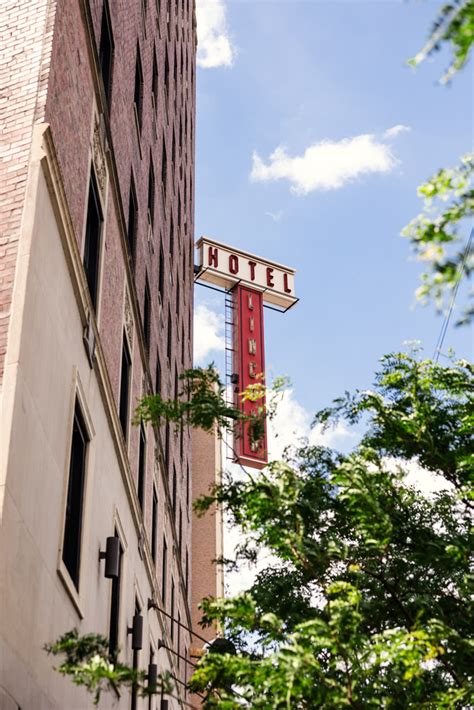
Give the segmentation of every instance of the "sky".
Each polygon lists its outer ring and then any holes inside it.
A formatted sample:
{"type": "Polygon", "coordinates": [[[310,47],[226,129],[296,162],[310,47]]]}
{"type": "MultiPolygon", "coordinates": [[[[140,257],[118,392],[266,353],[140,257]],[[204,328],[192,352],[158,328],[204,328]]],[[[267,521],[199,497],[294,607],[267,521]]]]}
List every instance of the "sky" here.
{"type": "MultiPolygon", "coordinates": [[[[441,167],[457,164],[459,156],[473,148],[473,65],[469,65],[447,88],[437,82],[448,65],[449,55],[443,51],[414,70],[405,64],[424,44],[439,6],[438,2],[333,0],[198,0],[197,148],[196,161],[196,239],[204,235],[295,268],[298,304],[286,314],[265,311],[267,378],[287,374],[293,383],[281,419],[281,430],[290,441],[294,432],[307,434],[312,414],[346,390],[370,388],[382,354],[406,348],[406,341],[420,341],[431,358],[444,319],[431,307],[414,306],[414,289],[419,285],[420,263],[411,259],[408,241],[400,237],[400,231],[422,208],[415,188],[441,167]]],[[[201,286],[195,286],[195,363],[222,362],[224,298],[201,286]]],[[[468,330],[449,327],[443,347],[453,346],[460,357],[473,358],[472,335],[468,330]]],[[[335,444],[344,437],[344,432],[335,433],[335,444]]]]}

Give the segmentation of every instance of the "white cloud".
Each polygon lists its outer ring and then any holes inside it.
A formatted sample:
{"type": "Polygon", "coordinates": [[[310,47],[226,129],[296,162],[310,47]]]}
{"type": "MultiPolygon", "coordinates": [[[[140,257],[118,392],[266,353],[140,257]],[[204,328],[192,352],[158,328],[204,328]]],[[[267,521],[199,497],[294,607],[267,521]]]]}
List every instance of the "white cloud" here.
{"type": "Polygon", "coordinates": [[[235,49],[232,44],[229,34],[226,17],[226,8],[223,0],[197,0],[196,11],[198,41],[197,62],[198,66],[205,68],[213,68],[221,66],[232,66],[235,56],[235,49]]]}
{"type": "Polygon", "coordinates": [[[293,390],[289,389],[284,391],[275,416],[268,424],[268,447],[270,460],[280,460],[285,447],[297,444],[306,438],[312,445],[336,446],[344,441],[348,441],[356,439],[356,434],[347,429],[343,423],[339,423],[323,432],[321,427],[311,428],[312,415],[295,399],[293,390]]]}
{"type": "Polygon", "coordinates": [[[304,195],[317,190],[337,189],[363,175],[373,173],[387,173],[393,170],[398,163],[389,146],[369,133],[337,141],[323,140],[308,147],[301,156],[291,157],[283,146],[277,147],[271,155],[267,164],[262,159],[257,152],[253,152],[250,179],[256,182],[265,182],[286,179],[291,183],[291,190],[297,194],[304,195]]]}
{"type": "Polygon", "coordinates": [[[410,127],[402,124],[398,124],[386,130],[383,136],[386,139],[391,139],[397,137],[399,134],[412,131],[410,127]]]}
{"type": "Polygon", "coordinates": [[[433,494],[445,491],[453,491],[454,487],[450,482],[441,475],[428,470],[422,467],[415,459],[407,460],[403,460],[392,457],[385,457],[384,461],[389,471],[395,471],[399,469],[404,472],[404,477],[403,481],[405,485],[410,486],[414,488],[428,498],[433,494]]]}
{"type": "Polygon", "coordinates": [[[194,360],[196,364],[208,364],[203,362],[211,352],[216,351],[223,352],[225,345],[224,336],[223,332],[224,328],[224,317],[216,313],[203,304],[198,304],[195,310],[194,317],[194,360]]]}
{"type": "Polygon", "coordinates": [[[269,216],[274,222],[278,222],[282,220],[283,212],[284,211],[280,210],[276,212],[275,213],[270,211],[265,212],[265,215],[269,216]]]}

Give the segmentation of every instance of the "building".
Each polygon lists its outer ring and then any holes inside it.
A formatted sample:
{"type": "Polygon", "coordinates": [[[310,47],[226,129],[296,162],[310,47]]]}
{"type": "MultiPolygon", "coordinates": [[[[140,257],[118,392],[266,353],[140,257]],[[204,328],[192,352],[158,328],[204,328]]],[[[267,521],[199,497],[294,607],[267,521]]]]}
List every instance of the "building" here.
{"type": "Polygon", "coordinates": [[[153,662],[177,677],[175,694],[146,700],[127,692],[116,698],[103,696],[101,707],[136,708],[185,707],[191,625],[191,434],[163,426],[160,430],[133,424],[134,406],[141,397],[156,390],[173,398],[179,391],[178,373],[192,364],[193,244],[193,209],[196,34],[194,0],[28,0],[4,0],[0,8],[3,157],[0,169],[0,606],[0,708],[81,710],[91,706],[91,697],[52,669],[53,661],[41,648],[71,628],[107,635],[123,661],[145,670],[153,662]],[[108,543],[119,552],[119,575],[107,579],[102,556],[108,543]],[[129,633],[135,615],[143,616],[143,648],[133,650],[129,633]],[[149,598],[165,614],[147,606],[149,598]]]}

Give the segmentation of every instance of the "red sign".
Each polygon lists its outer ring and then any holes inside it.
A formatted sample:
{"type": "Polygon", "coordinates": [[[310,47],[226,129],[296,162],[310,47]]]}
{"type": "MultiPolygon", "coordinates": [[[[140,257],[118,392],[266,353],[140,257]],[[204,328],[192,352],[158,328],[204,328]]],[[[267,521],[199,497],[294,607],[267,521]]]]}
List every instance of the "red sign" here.
{"type": "Polygon", "coordinates": [[[234,351],[233,368],[238,377],[238,384],[234,385],[236,396],[235,404],[247,415],[256,417],[256,426],[251,422],[243,422],[235,439],[236,461],[243,465],[255,468],[261,468],[268,464],[266,422],[262,415],[265,405],[263,306],[263,293],[239,284],[233,290],[234,298],[234,351]],[[246,390],[254,394],[255,400],[241,394],[246,390]]]}

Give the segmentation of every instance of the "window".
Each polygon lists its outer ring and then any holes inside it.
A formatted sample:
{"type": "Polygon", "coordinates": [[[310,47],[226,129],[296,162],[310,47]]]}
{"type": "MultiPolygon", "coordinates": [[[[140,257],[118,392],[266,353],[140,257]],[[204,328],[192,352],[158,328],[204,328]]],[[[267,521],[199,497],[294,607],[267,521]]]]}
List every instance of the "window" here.
{"type": "Polygon", "coordinates": [[[159,266],[159,279],[158,288],[161,301],[162,305],[164,302],[164,273],[165,269],[164,264],[164,254],[162,245],[160,245],[159,266]]]}
{"type": "Polygon", "coordinates": [[[89,439],[79,405],[76,400],[71,446],[67,497],[62,555],[63,561],[76,588],[79,589],[79,580],[81,553],[81,543],[86,456],[89,439]]]}
{"type": "Polygon", "coordinates": [[[135,70],[134,97],[134,106],[138,128],[141,132],[142,124],[143,95],[143,74],[141,61],[140,57],[139,46],[137,43],[136,65],[135,70]]]}
{"type": "Polygon", "coordinates": [[[151,552],[153,561],[156,566],[157,540],[157,528],[158,506],[158,499],[155,487],[153,490],[152,516],[151,541],[151,552]]]}
{"type": "MultiPolygon", "coordinates": [[[[123,550],[120,544],[119,551],[119,573],[117,577],[112,579],[111,592],[111,601],[109,627],[109,648],[110,654],[115,658],[119,649],[118,645],[119,631],[120,590],[121,580],[121,569],[123,550]]],[[[119,537],[116,529],[115,531],[115,537],[119,537]]]]}
{"type": "Polygon", "coordinates": [[[170,610],[170,635],[172,642],[174,639],[174,629],[175,621],[174,623],[175,591],[175,586],[173,578],[171,583],[171,587],[170,610]]]}
{"type": "Polygon", "coordinates": [[[112,79],[112,71],[114,47],[110,15],[109,8],[107,0],[105,0],[103,5],[101,26],[101,30],[99,52],[99,63],[104,89],[106,100],[109,105],[111,91],[112,79]]]}
{"type": "Polygon", "coordinates": [[[169,307],[168,312],[168,319],[167,340],[167,355],[169,360],[171,359],[172,349],[172,330],[171,311],[169,307]]]}
{"type": "MultiPolygon", "coordinates": [[[[149,665],[154,664],[155,654],[153,647],[150,644],[149,655],[149,665]]],[[[148,699],[148,710],[152,710],[153,706],[153,695],[154,694],[150,693],[148,699]]]]}
{"type": "Polygon", "coordinates": [[[86,225],[83,262],[93,307],[96,311],[97,306],[99,271],[101,243],[101,237],[103,220],[102,211],[100,205],[97,185],[93,169],[91,168],[86,225]]]}
{"type": "Polygon", "coordinates": [[[190,477],[189,462],[187,463],[186,476],[186,505],[188,512],[189,510],[190,496],[190,477]]]}
{"type": "Polygon", "coordinates": [[[121,373],[120,386],[119,409],[119,416],[125,440],[127,440],[128,434],[129,400],[131,362],[131,358],[126,336],[125,331],[123,332],[122,351],[121,373]]]}
{"type": "Polygon", "coordinates": [[[166,604],[167,592],[167,553],[168,549],[165,537],[163,535],[163,546],[162,569],[162,598],[163,604],[166,604]]]}
{"type": "Polygon", "coordinates": [[[181,656],[180,649],[180,632],[181,618],[180,613],[178,613],[177,622],[177,660],[178,670],[180,667],[181,656]]]}
{"type": "Polygon", "coordinates": [[[135,259],[136,237],[138,220],[138,209],[136,193],[133,177],[131,174],[130,186],[128,219],[127,238],[131,260],[134,261],[135,259]]]}
{"type": "Polygon", "coordinates": [[[162,188],[164,195],[166,195],[167,185],[167,158],[165,138],[163,134],[162,145],[162,157],[161,176],[162,188]]]}
{"type": "Polygon", "coordinates": [[[178,537],[178,547],[181,554],[182,546],[182,530],[183,526],[182,513],[182,509],[180,506],[179,516],[178,537]]]}
{"type": "Polygon", "coordinates": [[[185,558],[185,585],[186,593],[190,592],[189,591],[189,554],[188,549],[186,549],[185,558]]]}
{"type": "Polygon", "coordinates": [[[152,81],[152,95],[153,107],[156,111],[158,104],[158,69],[155,49],[153,52],[152,81]]]}
{"type": "Polygon", "coordinates": [[[176,469],[174,465],[173,466],[172,491],[172,505],[173,517],[175,521],[176,519],[176,506],[177,486],[177,482],[176,469]]]}
{"type": "Polygon", "coordinates": [[[150,345],[151,317],[151,303],[150,290],[148,281],[148,277],[146,275],[145,282],[144,296],[143,317],[143,325],[145,345],[148,352],[150,345]]]}
{"type": "Polygon", "coordinates": [[[161,394],[162,384],[162,380],[161,367],[159,351],[158,349],[157,351],[156,369],[155,388],[155,394],[161,394]]]}
{"type": "MultiPolygon", "coordinates": [[[[138,689],[137,683],[133,683],[131,689],[131,710],[136,710],[137,707],[138,689]]],[[[133,669],[136,673],[138,671],[139,661],[139,650],[133,649],[133,659],[132,663],[133,669]]],[[[141,609],[139,603],[137,599],[135,599],[135,614],[137,615],[141,613],[141,609]]]]}
{"type": "Polygon", "coordinates": [[[155,208],[155,178],[152,159],[152,155],[150,151],[149,175],[148,178],[148,221],[153,229],[154,224],[155,208]]]}
{"type": "Polygon", "coordinates": [[[169,250],[171,258],[171,262],[174,263],[174,231],[174,222],[172,214],[170,217],[170,222],[169,243],[169,250]]]}
{"type": "Polygon", "coordinates": [[[170,431],[169,422],[166,423],[165,436],[165,463],[166,469],[167,475],[169,471],[170,453],[170,431]]]}
{"type": "Polygon", "coordinates": [[[175,131],[173,127],[172,142],[172,154],[171,152],[172,160],[172,164],[173,180],[175,176],[175,170],[177,161],[176,148],[176,144],[175,131]]]}
{"type": "Polygon", "coordinates": [[[140,425],[140,431],[139,454],[138,470],[137,493],[141,509],[143,514],[144,506],[145,478],[146,456],[146,439],[143,425],[140,425]]]}

